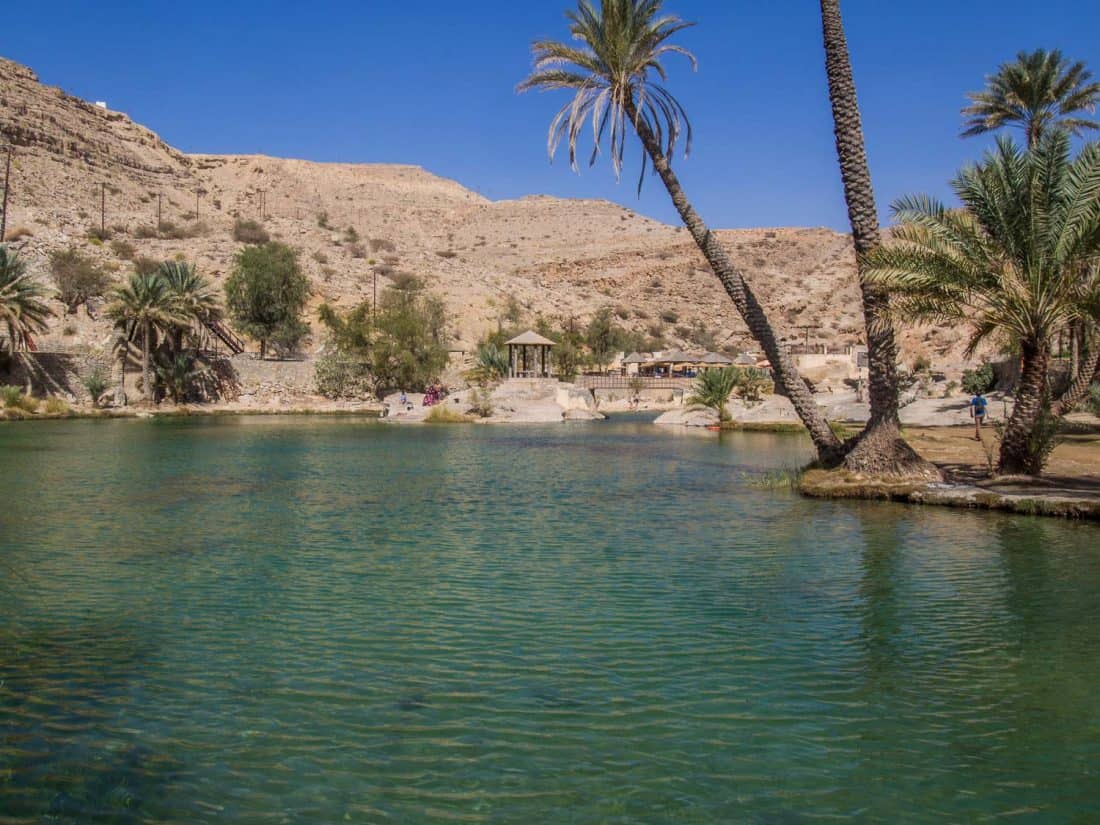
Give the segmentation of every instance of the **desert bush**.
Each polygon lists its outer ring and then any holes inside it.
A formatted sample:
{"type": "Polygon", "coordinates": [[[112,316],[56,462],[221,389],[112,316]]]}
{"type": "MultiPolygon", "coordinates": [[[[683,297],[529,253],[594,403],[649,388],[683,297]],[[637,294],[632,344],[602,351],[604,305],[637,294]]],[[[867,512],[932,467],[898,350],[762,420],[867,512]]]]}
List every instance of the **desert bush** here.
{"type": "Polygon", "coordinates": [[[63,336],[70,337],[77,333],[77,329],[74,325],[70,324],[65,324],[62,329],[63,336]]]}
{"type": "Polygon", "coordinates": [[[973,370],[967,370],[963,372],[961,384],[963,391],[969,395],[989,392],[995,387],[995,375],[992,365],[987,362],[973,370]]]}
{"type": "Polygon", "coordinates": [[[354,227],[348,226],[344,232],[344,242],[353,244],[357,243],[360,239],[358,232],[354,227]]]}
{"type": "Polygon", "coordinates": [[[470,406],[469,413],[481,418],[488,418],[492,416],[494,411],[491,398],[491,391],[487,388],[481,388],[475,387],[472,391],[470,397],[470,406]]]}
{"type": "Polygon", "coordinates": [[[90,241],[98,245],[111,239],[112,234],[110,229],[93,226],[86,229],[86,238],[90,241]]]}
{"type": "Polygon", "coordinates": [[[162,261],[146,256],[140,256],[133,260],[133,267],[135,272],[140,275],[149,275],[159,270],[162,261]]]}
{"type": "Polygon", "coordinates": [[[321,211],[316,217],[318,227],[325,229],[330,229],[332,228],[329,222],[329,216],[327,211],[321,211]]]}
{"type": "Polygon", "coordinates": [[[89,298],[102,296],[110,284],[110,279],[98,263],[73,247],[66,250],[53,252],[50,256],[50,269],[58,289],[58,297],[66,306],[69,312],[75,312],[81,304],[86,304],[89,298]]]}
{"type": "Polygon", "coordinates": [[[25,412],[32,413],[36,411],[38,407],[38,400],[24,393],[20,387],[8,385],[6,386],[0,386],[0,399],[3,403],[3,407],[10,409],[20,410],[25,412]]]}
{"type": "Polygon", "coordinates": [[[631,312],[629,308],[622,306],[618,306],[615,310],[615,315],[622,320],[626,320],[630,318],[631,312]]]}
{"type": "Polygon", "coordinates": [[[372,252],[377,253],[381,251],[392,253],[396,251],[396,246],[391,240],[376,238],[372,238],[369,243],[372,252]]]}
{"type": "Polygon", "coordinates": [[[395,272],[390,276],[391,280],[391,287],[396,290],[404,292],[416,291],[423,287],[423,282],[419,278],[412,274],[407,272],[395,272]]]}
{"type": "Polygon", "coordinates": [[[440,250],[436,252],[437,256],[447,259],[452,259],[457,257],[457,252],[451,249],[445,250],[440,250]]]}
{"type": "Polygon", "coordinates": [[[353,242],[347,245],[347,250],[352,258],[361,259],[366,258],[366,249],[361,243],[353,242]]]}
{"type": "Polygon", "coordinates": [[[661,312],[659,317],[664,323],[671,324],[677,323],[679,319],[678,313],[672,310],[666,310],[661,312]]]}
{"type": "Polygon", "coordinates": [[[912,366],[912,372],[915,374],[922,373],[926,373],[930,371],[932,366],[931,359],[924,355],[919,355],[915,357],[912,366]]]}
{"type": "Polygon", "coordinates": [[[431,408],[424,420],[426,423],[441,424],[446,424],[469,423],[473,420],[470,416],[463,414],[443,404],[438,404],[431,408]]]}
{"type": "Polygon", "coordinates": [[[109,377],[103,368],[97,368],[84,379],[83,384],[86,391],[87,391],[93,407],[98,407],[103,396],[109,387],[109,377]]]}
{"type": "Polygon", "coordinates": [[[20,226],[7,230],[3,239],[4,242],[12,242],[20,240],[24,238],[33,237],[33,232],[28,228],[24,226],[20,226]]]}
{"type": "Polygon", "coordinates": [[[137,251],[134,245],[124,240],[113,240],[110,245],[112,252],[119,258],[123,260],[132,260],[137,251]]]}
{"type": "Polygon", "coordinates": [[[233,237],[235,241],[242,243],[256,245],[261,245],[270,242],[270,235],[263,226],[256,221],[252,220],[238,220],[234,222],[233,233],[233,237]]]}
{"type": "Polygon", "coordinates": [[[66,415],[70,413],[71,409],[66,401],[60,397],[52,396],[47,399],[44,406],[45,413],[52,415],[66,415]]]}
{"type": "Polygon", "coordinates": [[[157,238],[159,234],[156,226],[152,225],[141,225],[136,228],[133,233],[133,236],[138,239],[150,239],[157,238]]]}
{"type": "Polygon", "coordinates": [[[322,250],[317,250],[311,256],[313,260],[320,264],[327,264],[329,260],[326,254],[322,250]]]}
{"type": "Polygon", "coordinates": [[[318,392],[326,398],[335,399],[355,399],[370,396],[370,374],[369,363],[364,360],[337,350],[323,355],[316,360],[314,381],[318,392]]]}
{"type": "Polygon", "coordinates": [[[173,240],[180,240],[200,237],[208,233],[208,227],[203,223],[194,223],[188,226],[178,225],[170,221],[163,221],[160,226],[160,233],[161,237],[173,240]]]}

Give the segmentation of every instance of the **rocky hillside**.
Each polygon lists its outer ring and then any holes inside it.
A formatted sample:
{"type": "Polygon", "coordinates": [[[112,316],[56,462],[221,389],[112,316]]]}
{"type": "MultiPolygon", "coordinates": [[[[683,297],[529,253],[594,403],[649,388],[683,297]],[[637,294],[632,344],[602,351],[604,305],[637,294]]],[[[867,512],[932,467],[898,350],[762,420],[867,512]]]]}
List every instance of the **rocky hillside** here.
{"type": "MultiPolygon", "coordinates": [[[[191,259],[217,281],[224,279],[239,245],[231,235],[235,219],[261,219],[272,236],[297,247],[314,287],[314,300],[350,305],[370,295],[376,276],[381,289],[394,273],[407,271],[422,277],[445,299],[453,313],[456,347],[468,348],[496,322],[505,300],[514,295],[529,312],[582,322],[601,306],[615,307],[624,326],[662,334],[673,344],[691,346],[691,328],[706,327],[722,345],[751,347],[743,326],[684,230],[648,219],[613,203],[537,197],[493,202],[414,166],[327,164],[259,156],[186,155],[122,113],[102,108],[41,84],[31,70],[0,58],[0,136],[15,146],[8,225],[9,239],[47,280],[49,251],[76,245],[123,277],[133,256],[191,259]],[[145,237],[158,221],[158,211],[174,238],[145,237]],[[106,244],[88,236],[102,222],[111,238],[106,244]]],[[[788,340],[803,340],[802,326],[813,326],[810,339],[832,344],[857,342],[861,327],[853,258],[848,237],[821,228],[722,231],[733,258],[746,272],[788,340]]],[[[96,348],[109,337],[106,325],[83,316],[59,318],[41,348],[96,348]]],[[[906,359],[921,353],[937,357],[957,350],[957,333],[923,329],[906,335],[906,359]]]]}

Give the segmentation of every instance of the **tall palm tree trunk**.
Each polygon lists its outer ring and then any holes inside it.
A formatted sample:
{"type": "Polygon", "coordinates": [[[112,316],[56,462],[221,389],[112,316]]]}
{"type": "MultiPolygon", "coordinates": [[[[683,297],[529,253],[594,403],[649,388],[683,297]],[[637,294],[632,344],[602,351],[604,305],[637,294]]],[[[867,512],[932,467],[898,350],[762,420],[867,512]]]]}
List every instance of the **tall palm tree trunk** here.
{"type": "Polygon", "coordinates": [[[1029,341],[1022,344],[1022,366],[1020,379],[1017,385],[1014,409],[1006,425],[1002,441],[998,471],[1002,474],[1023,475],[1037,475],[1042,471],[1043,457],[1041,446],[1034,442],[1032,435],[1048,401],[1047,394],[1047,379],[1050,357],[1050,343],[1029,341]]]}
{"type": "Polygon", "coordinates": [[[1059,417],[1071,411],[1087,394],[1092,383],[1100,379],[1100,336],[1094,335],[1088,343],[1083,356],[1074,355],[1073,365],[1077,368],[1071,372],[1071,381],[1070,385],[1051,407],[1052,415],[1059,417]]]}
{"type": "Polygon", "coordinates": [[[150,350],[151,344],[151,325],[149,321],[143,321],[142,326],[143,339],[142,346],[142,366],[143,388],[143,397],[146,404],[152,404],[154,401],[150,350]]]}
{"type": "Polygon", "coordinates": [[[624,102],[624,108],[682,220],[735,305],[753,337],[763,349],[772,367],[776,383],[790,399],[799,417],[807,429],[820,457],[828,463],[838,461],[843,446],[829,427],[822,410],[817,406],[807,385],[798,372],[788,353],[781,346],[763,308],[739,271],[733,265],[716,235],[709,229],[690,203],[668,161],[657,138],[639,113],[633,97],[624,102]]]}
{"type": "Polygon", "coordinates": [[[885,291],[869,283],[864,276],[863,256],[881,244],[881,232],[866,152],[858,99],[838,0],[821,0],[820,4],[829,91],[837,152],[855,251],[867,338],[870,417],[866,428],[851,446],[843,462],[848,469],[878,474],[939,475],[933,466],[919,457],[900,437],[898,393],[897,346],[893,327],[886,316],[889,298],[885,291]]]}

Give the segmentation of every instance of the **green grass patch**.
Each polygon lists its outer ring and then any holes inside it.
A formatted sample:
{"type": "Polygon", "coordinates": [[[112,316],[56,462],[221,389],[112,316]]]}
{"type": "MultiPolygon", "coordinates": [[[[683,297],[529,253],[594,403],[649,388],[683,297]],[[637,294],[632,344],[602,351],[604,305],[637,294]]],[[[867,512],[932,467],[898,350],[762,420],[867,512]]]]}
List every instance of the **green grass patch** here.
{"type": "Polygon", "coordinates": [[[467,415],[463,414],[443,405],[438,405],[432,407],[425,419],[425,423],[442,424],[472,423],[474,419],[467,415]]]}

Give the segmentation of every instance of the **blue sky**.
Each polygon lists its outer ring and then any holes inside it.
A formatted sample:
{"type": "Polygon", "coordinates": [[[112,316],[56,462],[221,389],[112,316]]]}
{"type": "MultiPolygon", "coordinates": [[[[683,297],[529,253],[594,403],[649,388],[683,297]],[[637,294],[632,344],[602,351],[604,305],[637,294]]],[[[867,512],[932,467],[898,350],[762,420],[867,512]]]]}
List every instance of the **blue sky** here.
{"type": "MultiPolygon", "coordinates": [[[[269,154],[325,161],[413,163],[497,199],[533,194],[606,198],[670,223],[677,219],[658,179],[649,177],[640,200],[636,196],[637,150],[620,185],[606,162],[574,175],[563,157],[550,166],[545,151],[546,127],[561,97],[513,92],[530,66],[529,43],[537,37],[565,37],[564,0],[486,0],[465,4],[447,0],[318,0],[312,3],[244,0],[183,3],[54,0],[14,4],[5,9],[0,54],[33,67],[42,80],[90,100],[106,100],[184,151],[269,154]]],[[[817,4],[809,0],[667,0],[667,9],[699,24],[679,38],[701,60],[698,74],[674,58],[670,86],[691,113],[697,136],[692,156],[675,164],[690,197],[713,226],[824,226],[847,229],[832,139],[817,4]]],[[[1092,0],[930,0],[919,4],[872,0],[845,0],[843,5],[880,210],[906,191],[947,195],[946,182],[960,165],[980,155],[988,141],[958,139],[959,113],[966,92],[981,87],[984,76],[1021,49],[1058,48],[1100,71],[1100,4],[1092,0]]]]}

